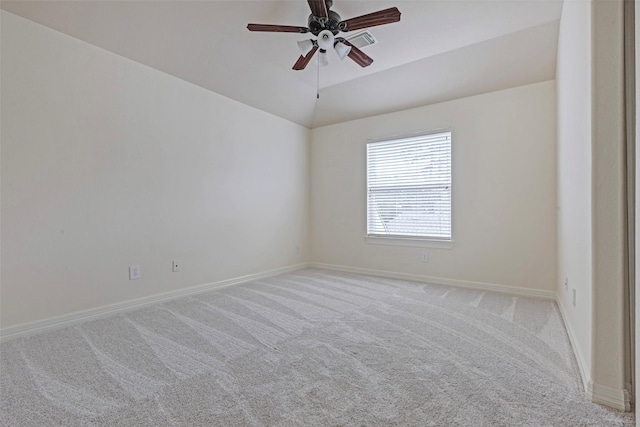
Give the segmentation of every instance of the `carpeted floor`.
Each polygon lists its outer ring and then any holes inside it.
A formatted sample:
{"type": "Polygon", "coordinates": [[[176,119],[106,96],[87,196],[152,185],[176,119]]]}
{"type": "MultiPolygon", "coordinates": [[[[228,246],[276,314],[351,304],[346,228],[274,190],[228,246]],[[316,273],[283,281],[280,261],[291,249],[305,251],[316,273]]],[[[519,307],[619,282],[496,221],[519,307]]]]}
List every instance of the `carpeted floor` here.
{"type": "Polygon", "coordinates": [[[576,364],[555,302],[477,291],[310,269],[206,293],[32,337],[8,341],[0,345],[0,425],[6,426],[454,426],[633,426],[633,417],[587,402],[582,396],[576,364]]]}

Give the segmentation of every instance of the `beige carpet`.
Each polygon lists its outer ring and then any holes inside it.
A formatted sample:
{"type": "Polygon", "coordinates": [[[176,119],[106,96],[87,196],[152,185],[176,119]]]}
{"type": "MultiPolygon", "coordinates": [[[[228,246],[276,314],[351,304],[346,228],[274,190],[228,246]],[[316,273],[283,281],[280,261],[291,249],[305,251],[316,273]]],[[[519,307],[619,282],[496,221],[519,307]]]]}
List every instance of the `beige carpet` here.
{"type": "Polygon", "coordinates": [[[5,426],[509,426],[632,426],[633,417],[584,401],[574,360],[555,302],[310,269],[207,293],[41,335],[8,341],[0,345],[0,425],[5,426]]]}

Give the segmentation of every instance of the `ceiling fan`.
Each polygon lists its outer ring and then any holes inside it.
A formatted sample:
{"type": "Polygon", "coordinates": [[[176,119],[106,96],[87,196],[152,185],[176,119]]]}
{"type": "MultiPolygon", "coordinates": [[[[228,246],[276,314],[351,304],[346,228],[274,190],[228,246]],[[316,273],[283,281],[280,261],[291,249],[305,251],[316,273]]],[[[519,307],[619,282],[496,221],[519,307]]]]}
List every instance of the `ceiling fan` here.
{"type": "Polygon", "coordinates": [[[303,70],[319,49],[319,65],[329,65],[326,56],[328,49],[334,48],[340,58],[343,59],[347,56],[362,67],[368,67],[374,60],[343,37],[336,37],[338,33],[352,31],[396,22],[400,21],[400,11],[395,7],[382,10],[346,20],[342,20],[339,14],[330,9],[333,4],[333,0],[307,0],[311,10],[307,27],[263,24],[248,24],[247,28],[251,31],[305,33],[309,32],[318,37],[317,40],[305,40],[297,43],[302,54],[293,66],[293,70],[303,70]]]}

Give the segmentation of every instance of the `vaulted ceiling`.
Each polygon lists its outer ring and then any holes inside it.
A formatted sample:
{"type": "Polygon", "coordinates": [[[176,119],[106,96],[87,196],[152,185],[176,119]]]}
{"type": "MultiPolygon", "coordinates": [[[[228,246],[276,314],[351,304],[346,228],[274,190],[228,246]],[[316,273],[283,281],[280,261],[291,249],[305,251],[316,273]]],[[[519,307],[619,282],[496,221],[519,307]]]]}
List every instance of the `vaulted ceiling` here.
{"type": "Polygon", "coordinates": [[[371,28],[376,44],[361,49],[375,61],[364,69],[348,59],[341,62],[335,53],[330,53],[328,67],[318,69],[313,61],[305,70],[295,71],[291,68],[299,55],[296,42],[310,38],[310,34],[249,32],[246,23],[259,23],[306,26],[310,11],[306,0],[160,1],[66,1],[2,0],[0,8],[246,104],[308,127],[315,127],[551,79],[555,78],[558,29],[563,0],[443,0],[437,1],[335,0],[332,9],[346,19],[394,6],[401,11],[401,22],[371,28]],[[315,98],[319,76],[320,98],[315,98]]]}

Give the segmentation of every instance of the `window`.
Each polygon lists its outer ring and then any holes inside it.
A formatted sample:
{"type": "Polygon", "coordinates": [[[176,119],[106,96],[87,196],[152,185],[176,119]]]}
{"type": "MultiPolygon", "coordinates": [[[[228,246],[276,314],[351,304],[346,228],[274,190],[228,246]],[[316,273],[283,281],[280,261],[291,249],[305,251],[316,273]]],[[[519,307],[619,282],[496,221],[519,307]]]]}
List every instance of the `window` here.
{"type": "Polygon", "coordinates": [[[451,132],[441,132],[414,137],[367,143],[367,236],[372,237],[389,237],[451,241],[451,132]]]}

